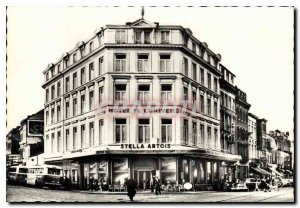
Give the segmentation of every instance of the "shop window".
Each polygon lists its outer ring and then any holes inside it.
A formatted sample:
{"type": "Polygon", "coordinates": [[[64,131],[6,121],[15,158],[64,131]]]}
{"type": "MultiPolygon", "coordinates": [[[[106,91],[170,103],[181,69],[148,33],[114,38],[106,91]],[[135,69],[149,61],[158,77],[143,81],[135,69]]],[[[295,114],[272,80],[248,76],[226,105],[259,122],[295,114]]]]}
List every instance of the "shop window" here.
{"type": "Polygon", "coordinates": [[[198,172],[197,169],[196,160],[192,160],[194,159],[190,160],[191,164],[191,169],[192,177],[192,181],[194,184],[197,183],[198,172]]]}
{"type": "Polygon", "coordinates": [[[183,171],[182,169],[183,173],[183,178],[182,178],[185,182],[189,182],[189,164],[187,159],[183,159],[182,161],[182,165],[183,171]]]}
{"type": "Polygon", "coordinates": [[[218,174],[218,163],[217,162],[213,162],[213,172],[214,180],[218,180],[219,179],[218,174]]]}
{"type": "Polygon", "coordinates": [[[138,143],[149,143],[150,141],[150,120],[148,119],[139,119],[138,124],[138,143]]]}
{"type": "Polygon", "coordinates": [[[114,159],[112,162],[112,166],[113,172],[112,177],[113,184],[122,185],[124,185],[125,182],[128,178],[128,162],[127,158],[121,158],[119,159],[114,159]]]}
{"type": "Polygon", "coordinates": [[[72,169],[71,174],[72,181],[71,179],[72,183],[77,183],[77,178],[78,178],[77,174],[77,170],[76,169],[72,169]]]}
{"type": "Polygon", "coordinates": [[[115,54],[115,71],[118,72],[122,72],[126,71],[126,54],[115,54]]]}
{"type": "Polygon", "coordinates": [[[161,180],[162,184],[167,185],[167,184],[174,185],[176,184],[176,159],[174,158],[162,158],[161,161],[161,180]]]}
{"type": "Polygon", "coordinates": [[[172,85],[168,84],[162,84],[161,87],[161,102],[164,104],[166,104],[172,101],[172,85]]]}
{"type": "Polygon", "coordinates": [[[171,67],[170,63],[171,55],[167,54],[161,54],[160,57],[160,72],[171,72],[171,67]]]}
{"type": "Polygon", "coordinates": [[[107,182],[107,162],[105,160],[101,160],[98,164],[98,172],[99,176],[97,177],[99,177],[99,181],[100,181],[104,182],[102,183],[107,182]]]}
{"type": "Polygon", "coordinates": [[[208,184],[211,184],[212,182],[212,174],[211,170],[212,166],[211,168],[211,163],[212,162],[208,161],[206,163],[206,174],[207,172],[206,176],[206,180],[208,184]]]}
{"type": "Polygon", "coordinates": [[[138,59],[137,64],[138,72],[148,72],[149,70],[149,54],[138,54],[138,59]]]}
{"type": "Polygon", "coordinates": [[[172,119],[162,119],[161,122],[161,143],[171,143],[172,141],[172,119]]]}
{"type": "Polygon", "coordinates": [[[200,181],[198,181],[202,184],[205,183],[204,172],[204,163],[200,161],[199,164],[199,175],[200,181]]]}
{"type": "Polygon", "coordinates": [[[117,144],[121,143],[125,143],[127,140],[127,124],[126,119],[116,119],[115,122],[115,126],[116,130],[115,135],[115,143],[117,144]]]}

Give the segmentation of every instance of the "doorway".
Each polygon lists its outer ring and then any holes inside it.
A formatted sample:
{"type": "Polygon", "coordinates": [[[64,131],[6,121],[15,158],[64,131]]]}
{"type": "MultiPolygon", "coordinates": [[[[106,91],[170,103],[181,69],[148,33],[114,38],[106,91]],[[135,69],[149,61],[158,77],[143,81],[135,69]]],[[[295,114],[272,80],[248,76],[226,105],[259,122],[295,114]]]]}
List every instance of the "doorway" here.
{"type": "Polygon", "coordinates": [[[138,170],[137,178],[138,184],[138,188],[141,190],[145,190],[150,189],[150,181],[152,176],[151,175],[151,170],[138,170]]]}

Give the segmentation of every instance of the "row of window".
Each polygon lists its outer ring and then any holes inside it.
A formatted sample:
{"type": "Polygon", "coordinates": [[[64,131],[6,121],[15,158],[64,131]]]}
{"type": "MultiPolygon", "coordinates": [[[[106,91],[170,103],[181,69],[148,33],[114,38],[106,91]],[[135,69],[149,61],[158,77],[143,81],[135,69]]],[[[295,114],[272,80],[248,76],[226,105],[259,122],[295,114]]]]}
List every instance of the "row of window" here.
{"type": "Polygon", "coordinates": [[[221,92],[221,105],[233,111],[235,111],[235,99],[231,97],[225,93],[221,92]]]}
{"type": "MultiPolygon", "coordinates": [[[[96,142],[95,137],[94,122],[90,122],[89,124],[83,124],[78,127],[69,128],[65,130],[65,134],[64,151],[74,150],[103,144],[104,134],[104,122],[102,118],[98,123],[99,127],[98,137],[96,142]],[[86,128],[88,128],[88,137],[86,137],[86,128]]],[[[197,145],[203,146],[206,145],[212,148],[217,148],[218,142],[218,129],[209,126],[205,129],[205,124],[200,124],[198,129],[197,122],[193,121],[192,124],[192,129],[190,133],[189,129],[189,125],[188,120],[184,119],[183,124],[183,137],[182,143],[186,144],[197,145]],[[191,132],[192,138],[191,142],[189,140],[191,132]],[[205,141],[205,130],[207,136],[205,141]]],[[[116,118],[115,121],[114,139],[113,143],[115,144],[128,143],[128,126],[126,118],[116,118]]],[[[137,128],[138,132],[137,137],[137,143],[150,143],[151,134],[150,127],[150,119],[144,118],[138,120],[138,124],[137,128]]],[[[173,143],[172,130],[173,126],[172,119],[165,118],[161,119],[160,132],[160,141],[156,141],[159,143],[173,143]]],[[[46,135],[46,149],[48,153],[60,152],[62,151],[61,144],[62,146],[61,131],[56,132],[56,142],[55,139],[55,133],[50,133],[51,137],[49,139],[49,135],[46,135]]]]}
{"type": "Polygon", "coordinates": [[[248,123],[248,111],[240,106],[236,106],[237,119],[243,122],[248,123]]]}

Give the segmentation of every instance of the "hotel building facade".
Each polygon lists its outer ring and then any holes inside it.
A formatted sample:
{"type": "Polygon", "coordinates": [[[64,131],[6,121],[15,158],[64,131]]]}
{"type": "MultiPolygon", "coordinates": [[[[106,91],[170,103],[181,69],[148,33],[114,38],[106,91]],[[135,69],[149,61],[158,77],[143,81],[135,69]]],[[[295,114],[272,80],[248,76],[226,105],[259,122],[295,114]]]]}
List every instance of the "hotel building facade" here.
{"type": "Polygon", "coordinates": [[[225,151],[220,140],[220,79],[222,75],[220,68],[221,56],[210,50],[207,44],[194,37],[190,29],[174,25],[160,25],[141,18],[133,22],[129,22],[124,25],[111,25],[98,29],[92,37],[85,41],[79,42],[74,49],[64,54],[61,59],[44,69],[45,81],[43,85],[45,92],[44,116],[45,122],[45,154],[44,159],[46,163],[62,166],[66,177],[69,177],[74,185],[81,189],[89,188],[89,178],[102,179],[109,185],[122,185],[129,177],[137,180],[140,189],[148,189],[151,176],[158,176],[164,184],[180,184],[184,181],[202,185],[209,190],[215,180],[233,180],[235,176],[231,166],[242,158],[233,152],[225,151]]]}

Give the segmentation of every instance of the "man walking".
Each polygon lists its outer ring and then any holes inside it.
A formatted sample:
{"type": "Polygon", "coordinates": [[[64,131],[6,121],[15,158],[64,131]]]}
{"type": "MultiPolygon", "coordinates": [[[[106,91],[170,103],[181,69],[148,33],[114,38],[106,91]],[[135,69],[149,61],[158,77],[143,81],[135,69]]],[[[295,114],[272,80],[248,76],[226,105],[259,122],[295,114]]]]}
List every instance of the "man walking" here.
{"type": "Polygon", "coordinates": [[[127,190],[128,194],[127,194],[129,197],[130,201],[133,201],[133,197],[135,196],[137,187],[137,182],[133,179],[128,179],[125,183],[126,187],[127,185],[127,190]]]}
{"type": "Polygon", "coordinates": [[[161,185],[160,180],[157,176],[155,182],[155,192],[157,196],[158,194],[161,195],[161,185]]]}

